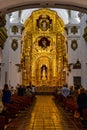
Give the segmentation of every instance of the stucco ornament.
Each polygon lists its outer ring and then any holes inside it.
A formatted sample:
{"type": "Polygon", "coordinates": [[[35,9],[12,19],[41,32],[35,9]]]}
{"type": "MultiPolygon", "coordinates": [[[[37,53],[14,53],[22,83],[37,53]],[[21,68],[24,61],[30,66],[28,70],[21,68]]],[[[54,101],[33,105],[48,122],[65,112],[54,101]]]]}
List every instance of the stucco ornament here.
{"type": "Polygon", "coordinates": [[[18,47],[18,43],[16,39],[13,39],[12,41],[11,48],[15,51],[18,47]]]}
{"type": "Polygon", "coordinates": [[[77,41],[76,40],[72,40],[71,47],[73,50],[76,50],[78,46],[77,41]]]}
{"type": "Polygon", "coordinates": [[[86,42],[87,42],[87,25],[84,29],[84,32],[83,37],[86,42]]]}

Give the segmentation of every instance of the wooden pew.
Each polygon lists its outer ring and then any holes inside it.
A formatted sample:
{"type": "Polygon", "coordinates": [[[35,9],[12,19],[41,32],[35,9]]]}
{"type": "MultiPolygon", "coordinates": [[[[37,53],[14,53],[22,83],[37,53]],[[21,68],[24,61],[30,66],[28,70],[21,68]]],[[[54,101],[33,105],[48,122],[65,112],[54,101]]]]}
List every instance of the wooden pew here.
{"type": "Polygon", "coordinates": [[[4,130],[5,124],[5,117],[1,115],[0,116],[0,130],[4,130]]]}
{"type": "Polygon", "coordinates": [[[87,108],[82,110],[83,120],[87,120],[87,108]]]}
{"type": "Polygon", "coordinates": [[[32,104],[33,100],[34,97],[26,96],[21,96],[13,95],[11,98],[12,102],[10,103],[4,103],[4,105],[7,110],[9,114],[9,118],[12,118],[19,114],[21,111],[21,110],[25,110],[25,108],[32,104]]]}

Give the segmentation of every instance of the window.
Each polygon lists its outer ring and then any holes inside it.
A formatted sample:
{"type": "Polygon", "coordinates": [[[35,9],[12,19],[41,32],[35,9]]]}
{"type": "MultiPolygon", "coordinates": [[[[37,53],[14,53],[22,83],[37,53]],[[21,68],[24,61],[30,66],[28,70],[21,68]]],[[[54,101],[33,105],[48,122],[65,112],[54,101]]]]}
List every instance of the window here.
{"type": "Polygon", "coordinates": [[[73,81],[75,86],[81,86],[81,77],[73,77],[73,81]]]}

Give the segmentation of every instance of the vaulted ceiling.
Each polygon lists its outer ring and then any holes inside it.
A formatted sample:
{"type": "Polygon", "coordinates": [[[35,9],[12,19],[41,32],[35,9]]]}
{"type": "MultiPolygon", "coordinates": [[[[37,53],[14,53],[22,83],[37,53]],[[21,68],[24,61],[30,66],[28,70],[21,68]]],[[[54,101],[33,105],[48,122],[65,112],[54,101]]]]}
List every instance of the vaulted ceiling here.
{"type": "Polygon", "coordinates": [[[63,8],[67,9],[76,10],[80,11],[87,12],[87,0],[71,0],[73,1],[69,0],[0,0],[0,12],[4,13],[3,12],[7,13],[21,9],[35,8],[40,7],[42,8],[43,7],[59,8],[63,8]]]}

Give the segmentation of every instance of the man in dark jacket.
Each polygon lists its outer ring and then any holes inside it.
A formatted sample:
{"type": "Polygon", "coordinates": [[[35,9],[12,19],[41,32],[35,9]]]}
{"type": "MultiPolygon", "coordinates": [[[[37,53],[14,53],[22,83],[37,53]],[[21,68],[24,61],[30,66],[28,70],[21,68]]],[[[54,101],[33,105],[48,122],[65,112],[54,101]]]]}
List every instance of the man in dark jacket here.
{"type": "Polygon", "coordinates": [[[81,118],[83,115],[82,114],[82,110],[87,108],[87,96],[86,92],[84,88],[80,88],[80,94],[78,94],[77,99],[78,109],[80,113],[81,118]]]}

